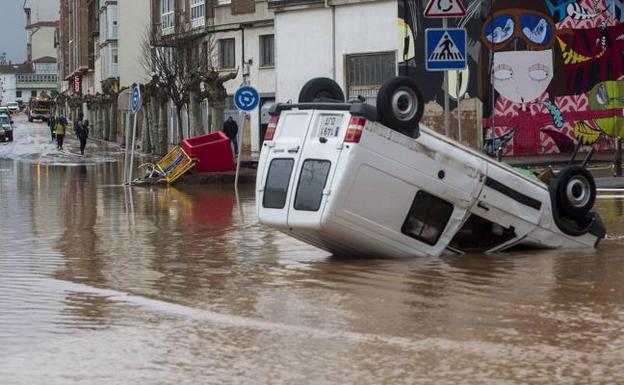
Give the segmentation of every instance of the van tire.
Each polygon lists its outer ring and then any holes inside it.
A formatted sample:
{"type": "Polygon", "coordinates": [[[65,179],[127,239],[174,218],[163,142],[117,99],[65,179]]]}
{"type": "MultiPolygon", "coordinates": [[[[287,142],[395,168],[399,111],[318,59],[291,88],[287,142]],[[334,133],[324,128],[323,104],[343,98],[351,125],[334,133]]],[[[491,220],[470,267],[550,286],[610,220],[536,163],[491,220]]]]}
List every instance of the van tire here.
{"type": "Polygon", "coordinates": [[[419,123],[424,111],[424,103],[422,94],[414,80],[408,77],[401,76],[390,79],[383,84],[377,96],[377,110],[380,122],[386,126],[413,138],[418,138],[419,134],[419,123]]]}
{"type": "Polygon", "coordinates": [[[314,78],[305,83],[300,92],[299,97],[299,103],[309,103],[321,100],[329,100],[342,103],[346,100],[343,92],[339,85],[333,79],[318,77],[320,78],[314,78]]]}
{"type": "Polygon", "coordinates": [[[595,181],[591,173],[581,166],[571,166],[563,169],[554,180],[556,191],[557,205],[562,215],[571,219],[584,219],[594,205],[596,197],[596,188],[595,181]]]}

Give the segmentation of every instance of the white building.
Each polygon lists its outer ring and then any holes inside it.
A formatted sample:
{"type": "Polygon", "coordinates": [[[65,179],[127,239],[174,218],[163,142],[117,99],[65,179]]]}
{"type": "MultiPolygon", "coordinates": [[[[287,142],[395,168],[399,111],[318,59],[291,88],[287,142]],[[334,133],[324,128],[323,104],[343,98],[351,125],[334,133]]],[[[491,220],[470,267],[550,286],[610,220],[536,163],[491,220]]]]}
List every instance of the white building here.
{"type": "Polygon", "coordinates": [[[117,40],[118,50],[118,71],[120,82],[120,88],[131,86],[134,83],[144,83],[148,81],[148,74],[144,67],[143,50],[142,43],[145,38],[149,38],[150,18],[150,0],[143,0],[123,1],[117,3],[118,25],[118,35],[124,37],[117,40]]]}
{"type": "Polygon", "coordinates": [[[273,13],[268,8],[268,1],[256,1],[254,14],[235,14],[230,6],[214,7],[214,32],[213,37],[217,55],[217,65],[220,70],[238,69],[238,77],[224,84],[230,98],[229,105],[231,114],[239,113],[234,109],[232,98],[237,89],[241,86],[245,76],[251,86],[257,90],[260,96],[259,107],[250,113],[250,143],[252,152],[259,152],[268,123],[268,107],[275,102],[276,79],[275,62],[275,42],[273,13]],[[233,30],[232,25],[238,26],[233,30]]]}
{"type": "Polygon", "coordinates": [[[55,45],[55,34],[58,26],[59,14],[59,0],[26,0],[24,3],[24,11],[26,15],[27,51],[27,61],[32,61],[44,57],[57,57],[57,51],[55,45]]]}
{"type": "Polygon", "coordinates": [[[30,16],[31,24],[38,23],[44,21],[57,21],[59,18],[59,0],[25,0],[23,7],[26,10],[30,10],[30,16]]]}
{"type": "MultiPolygon", "coordinates": [[[[258,152],[268,123],[268,114],[261,114],[262,106],[266,107],[275,102],[275,44],[273,14],[269,8],[269,0],[159,0],[153,3],[152,11],[155,29],[164,46],[175,43],[185,46],[191,57],[208,55],[209,64],[224,74],[238,70],[238,76],[224,84],[229,97],[225,114],[238,116],[238,111],[234,108],[233,95],[245,80],[260,92],[260,108],[250,113],[249,130],[243,140],[243,147],[249,144],[252,152],[258,152]]],[[[205,100],[202,104],[202,119],[204,126],[208,127],[207,104],[205,100]]],[[[217,127],[211,127],[212,131],[221,130],[222,121],[217,127]]]]}
{"type": "MultiPolygon", "coordinates": [[[[99,17],[99,46],[101,62],[101,80],[118,78],[119,74],[118,32],[118,16],[117,1],[111,0],[100,0],[99,17]]],[[[133,38],[131,35],[126,38],[133,38]]]]}
{"type": "Polygon", "coordinates": [[[52,95],[50,94],[58,89],[58,71],[56,58],[48,56],[36,59],[28,69],[30,72],[24,71],[16,75],[16,98],[26,102],[32,97],[40,96],[42,94],[52,95]]]}
{"type": "Polygon", "coordinates": [[[26,17],[27,47],[27,58],[28,68],[24,67],[21,71],[16,74],[16,99],[20,99],[26,102],[32,97],[45,93],[49,95],[54,91],[58,90],[58,72],[57,59],[58,53],[56,45],[56,32],[58,27],[59,13],[59,0],[25,0],[24,5],[24,10],[26,17]]]}
{"type": "Polygon", "coordinates": [[[277,71],[276,78],[277,100],[282,102],[290,100],[297,101],[300,88],[310,79],[316,77],[326,77],[334,79],[343,89],[347,98],[354,98],[360,95],[373,99],[384,80],[395,75],[397,71],[396,65],[397,45],[396,36],[397,0],[331,0],[326,2],[313,0],[273,0],[270,5],[275,14],[275,46],[277,71]]]}
{"type": "MultiPolygon", "coordinates": [[[[10,102],[16,101],[16,74],[13,72],[4,72],[0,74],[0,105],[4,105],[10,102]]],[[[0,66],[0,71],[4,71],[5,69],[1,68],[5,66],[0,66]]]]}

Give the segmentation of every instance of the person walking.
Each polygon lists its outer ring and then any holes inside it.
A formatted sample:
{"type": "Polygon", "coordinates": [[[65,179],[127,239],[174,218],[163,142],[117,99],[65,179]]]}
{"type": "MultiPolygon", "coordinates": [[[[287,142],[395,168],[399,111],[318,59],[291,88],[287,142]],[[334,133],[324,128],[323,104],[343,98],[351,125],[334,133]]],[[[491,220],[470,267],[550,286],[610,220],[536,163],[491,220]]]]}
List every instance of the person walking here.
{"type": "Polygon", "coordinates": [[[57,121],[55,125],[55,131],[57,142],[57,148],[59,151],[62,150],[63,146],[64,138],[66,130],[67,122],[66,118],[62,115],[57,121]]]}
{"type": "Polygon", "coordinates": [[[89,134],[89,121],[87,120],[82,121],[84,122],[79,122],[76,129],[76,135],[80,143],[80,149],[81,155],[84,155],[84,151],[86,146],[87,139],[89,134]]]}
{"type": "Polygon", "coordinates": [[[233,146],[235,156],[238,156],[238,126],[236,122],[230,115],[227,120],[223,124],[223,131],[230,140],[233,146]]]}
{"type": "Polygon", "coordinates": [[[53,143],[55,140],[55,125],[57,121],[56,117],[53,115],[51,115],[49,119],[48,124],[51,134],[51,139],[53,143]]]}

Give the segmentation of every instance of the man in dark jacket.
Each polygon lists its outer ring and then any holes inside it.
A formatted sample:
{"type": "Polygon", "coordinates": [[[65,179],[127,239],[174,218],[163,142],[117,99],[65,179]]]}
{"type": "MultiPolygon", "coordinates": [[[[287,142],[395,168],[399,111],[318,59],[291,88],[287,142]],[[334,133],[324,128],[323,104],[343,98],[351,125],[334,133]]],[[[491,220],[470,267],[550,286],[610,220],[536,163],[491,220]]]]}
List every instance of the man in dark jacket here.
{"type": "Polygon", "coordinates": [[[234,152],[235,156],[238,156],[238,142],[237,138],[238,134],[238,126],[231,116],[223,123],[223,131],[230,140],[234,148],[234,152]]]}
{"type": "Polygon", "coordinates": [[[80,147],[81,155],[84,155],[84,151],[88,137],[89,133],[89,121],[85,119],[82,123],[78,121],[78,125],[76,129],[76,134],[80,142],[80,147]]]}
{"type": "Polygon", "coordinates": [[[56,138],[55,133],[56,118],[55,116],[51,114],[50,119],[49,117],[48,124],[51,132],[51,136],[52,142],[54,142],[56,138]]]}

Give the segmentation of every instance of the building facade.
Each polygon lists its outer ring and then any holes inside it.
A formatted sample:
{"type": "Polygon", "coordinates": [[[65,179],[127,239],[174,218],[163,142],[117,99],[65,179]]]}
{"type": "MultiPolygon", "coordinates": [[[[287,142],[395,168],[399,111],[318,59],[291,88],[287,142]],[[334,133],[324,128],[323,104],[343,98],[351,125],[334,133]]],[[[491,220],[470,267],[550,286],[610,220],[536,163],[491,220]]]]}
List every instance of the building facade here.
{"type": "Polygon", "coordinates": [[[93,61],[90,68],[90,44],[89,28],[91,25],[89,22],[89,11],[94,0],[61,0],[60,5],[59,46],[60,53],[59,60],[60,76],[65,81],[62,86],[62,90],[73,94],[82,94],[83,88],[84,77],[87,76],[90,69],[93,71],[93,61]]]}
{"type": "Polygon", "coordinates": [[[7,103],[14,102],[17,100],[16,91],[16,72],[18,71],[17,66],[7,65],[0,65],[0,105],[4,105],[7,103]]]}
{"type": "Polygon", "coordinates": [[[144,83],[148,81],[150,73],[146,66],[143,49],[143,42],[149,38],[151,17],[150,16],[150,0],[143,0],[123,1],[118,1],[117,7],[118,21],[118,36],[124,37],[117,40],[118,50],[118,73],[120,84],[120,88],[128,87],[135,83],[144,83]]]}
{"type": "Polygon", "coordinates": [[[309,80],[316,77],[326,77],[335,80],[345,92],[347,98],[352,99],[360,95],[372,103],[383,81],[396,75],[397,47],[396,29],[397,1],[376,0],[336,0],[329,2],[322,0],[275,0],[270,2],[270,7],[275,13],[275,30],[277,74],[277,97],[279,101],[297,101],[300,89],[309,80]]]}
{"type": "Polygon", "coordinates": [[[23,3],[26,19],[27,47],[27,64],[22,71],[16,74],[15,87],[15,98],[27,102],[30,98],[45,94],[50,95],[58,90],[58,71],[56,39],[59,22],[59,0],[28,0],[23,3]]]}
{"type": "Polygon", "coordinates": [[[39,58],[34,60],[28,71],[19,72],[16,76],[16,98],[26,102],[32,97],[40,96],[43,94],[50,96],[58,90],[58,79],[57,60],[53,57],[49,56],[39,58]]]}
{"type": "MultiPolygon", "coordinates": [[[[255,152],[259,151],[264,131],[268,122],[268,114],[262,114],[275,100],[275,47],[273,13],[269,10],[268,1],[242,0],[152,0],[152,41],[156,47],[175,47],[181,55],[186,55],[188,63],[196,63],[207,68],[215,69],[222,74],[237,72],[235,79],[223,83],[228,94],[225,115],[233,115],[238,118],[238,114],[233,105],[232,95],[243,83],[256,87],[261,97],[260,108],[252,112],[248,123],[239,122],[248,125],[248,136],[244,138],[243,147],[255,152]]],[[[190,118],[194,123],[203,125],[201,131],[212,131],[221,130],[221,123],[208,118],[210,109],[208,103],[203,101],[201,107],[201,119],[190,118]]]]}

